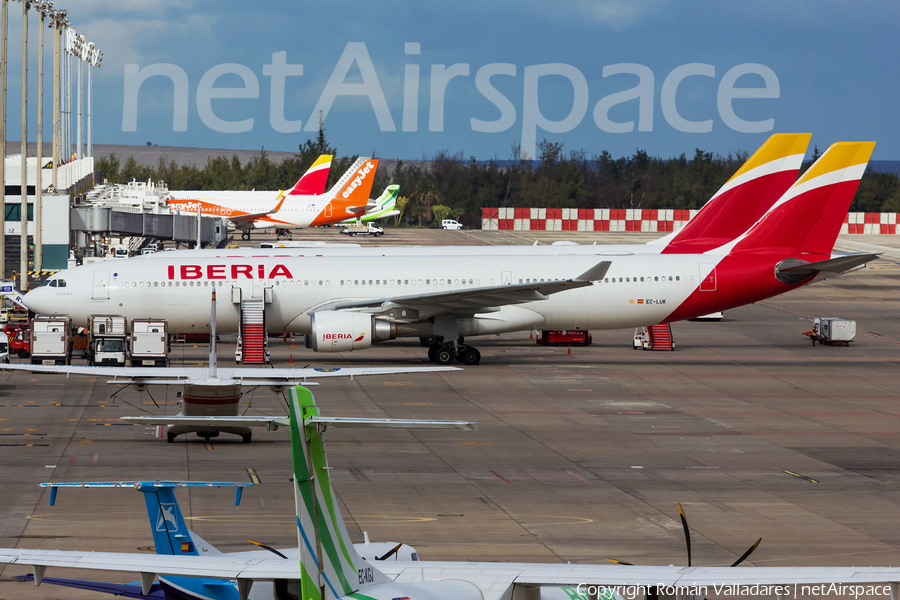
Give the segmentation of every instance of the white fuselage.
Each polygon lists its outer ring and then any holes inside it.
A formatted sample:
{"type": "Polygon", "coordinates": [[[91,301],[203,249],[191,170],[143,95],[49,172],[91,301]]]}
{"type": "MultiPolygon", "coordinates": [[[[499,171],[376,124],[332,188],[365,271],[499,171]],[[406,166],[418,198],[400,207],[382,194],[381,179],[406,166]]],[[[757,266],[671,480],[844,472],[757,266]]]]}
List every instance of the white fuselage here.
{"type": "Polygon", "coordinates": [[[611,255],[606,253],[517,256],[485,254],[495,248],[482,248],[478,259],[460,260],[459,255],[398,257],[394,256],[316,256],[320,249],[267,254],[225,250],[216,258],[198,258],[196,253],[169,253],[173,257],[143,257],[108,263],[96,263],[71,269],[54,276],[66,280],[66,287],[43,286],[28,293],[23,300],[30,309],[40,314],[69,314],[77,326],[85,322],[90,314],[119,314],[134,318],[166,318],[170,333],[209,331],[209,296],[214,288],[218,297],[219,331],[237,331],[240,305],[232,303],[232,288],[240,288],[242,298],[265,297],[265,287],[273,290],[266,312],[269,331],[309,333],[311,313],[338,302],[399,297],[512,284],[573,279],[606,259],[612,263],[604,281],[551,295],[545,300],[502,306],[496,311],[461,320],[460,335],[474,335],[535,328],[554,329],[611,329],[659,323],[696,289],[700,280],[721,257],[698,255],[611,255]]]}
{"type": "Polygon", "coordinates": [[[240,192],[179,191],[170,193],[169,206],[182,212],[196,213],[199,206],[205,216],[218,216],[236,219],[243,216],[267,213],[264,218],[252,220],[252,227],[257,229],[277,227],[290,228],[302,228],[309,227],[320,213],[324,211],[332,198],[332,194],[312,195],[291,195],[286,197],[279,210],[274,211],[279,201],[279,192],[240,192]]]}

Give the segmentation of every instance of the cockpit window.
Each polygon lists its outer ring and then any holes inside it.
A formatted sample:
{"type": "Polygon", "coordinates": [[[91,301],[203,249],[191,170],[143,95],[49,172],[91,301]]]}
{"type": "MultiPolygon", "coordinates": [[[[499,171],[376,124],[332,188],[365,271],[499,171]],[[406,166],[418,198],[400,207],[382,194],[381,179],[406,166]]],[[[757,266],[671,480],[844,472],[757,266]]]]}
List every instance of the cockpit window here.
{"type": "Polygon", "coordinates": [[[58,287],[66,287],[66,281],[61,279],[58,280],[58,287]]]}

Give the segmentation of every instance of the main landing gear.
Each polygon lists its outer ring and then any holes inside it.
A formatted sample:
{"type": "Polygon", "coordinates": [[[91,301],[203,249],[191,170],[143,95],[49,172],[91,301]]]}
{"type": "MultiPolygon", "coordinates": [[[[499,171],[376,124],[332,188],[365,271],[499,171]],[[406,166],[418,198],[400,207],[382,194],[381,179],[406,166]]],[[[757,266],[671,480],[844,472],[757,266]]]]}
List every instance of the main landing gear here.
{"type": "Polygon", "coordinates": [[[459,344],[448,343],[431,345],[428,351],[428,358],[432,362],[444,365],[452,363],[454,359],[465,365],[473,366],[479,364],[481,359],[481,355],[477,348],[459,344]]]}
{"type": "Polygon", "coordinates": [[[250,232],[248,231],[242,231],[241,238],[243,240],[250,240],[250,232]]]}

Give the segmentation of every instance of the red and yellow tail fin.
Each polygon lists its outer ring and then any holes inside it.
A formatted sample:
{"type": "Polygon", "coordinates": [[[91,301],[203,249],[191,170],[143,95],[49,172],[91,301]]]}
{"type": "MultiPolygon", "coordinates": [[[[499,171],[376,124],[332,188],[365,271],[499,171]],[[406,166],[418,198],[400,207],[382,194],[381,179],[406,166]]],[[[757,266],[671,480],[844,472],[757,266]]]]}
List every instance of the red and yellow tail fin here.
{"type": "Polygon", "coordinates": [[[298,181],[293,188],[289,191],[287,195],[320,195],[324,193],[329,172],[331,167],[333,155],[321,155],[298,181]]]}
{"type": "Polygon", "coordinates": [[[797,134],[776,134],[771,136],[742,166],[685,226],[675,233],[654,243],[667,243],[662,253],[669,254],[704,252],[723,245],[733,240],[749,229],[789,188],[796,181],[811,135],[807,133],[797,134]]]}
{"type": "Polygon", "coordinates": [[[875,146],[875,142],[840,142],[832,145],[778,201],[752,229],[732,244],[733,252],[796,252],[820,254],[831,254],[840,229],[875,146]]]}

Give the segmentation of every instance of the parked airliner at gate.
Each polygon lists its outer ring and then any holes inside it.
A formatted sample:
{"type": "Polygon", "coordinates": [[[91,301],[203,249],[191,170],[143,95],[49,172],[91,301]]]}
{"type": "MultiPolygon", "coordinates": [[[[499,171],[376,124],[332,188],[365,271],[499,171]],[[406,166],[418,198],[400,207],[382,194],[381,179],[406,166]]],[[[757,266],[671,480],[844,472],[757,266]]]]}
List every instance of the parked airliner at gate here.
{"type": "Polygon", "coordinates": [[[463,337],[532,329],[616,329],[676,321],[732,308],[777,295],[821,278],[858,268],[875,255],[832,256],[835,240],[875,143],[848,142],[833,145],[752,227],[721,247],[698,254],[625,254],[598,249],[595,253],[512,255],[495,254],[487,247],[477,259],[461,260],[452,246],[444,253],[398,259],[388,256],[319,256],[302,250],[257,256],[178,253],[151,259],[127,259],[112,265],[97,263],[58,273],[23,299],[34,312],[71,315],[75,324],[83,324],[91,314],[123,314],[130,318],[166,318],[171,332],[208,331],[206,302],[211,288],[220,288],[219,326],[222,331],[238,331],[244,298],[253,298],[265,304],[266,330],[306,334],[311,349],[321,352],[355,351],[397,337],[442,336],[445,343],[429,354],[436,362],[477,364],[481,356],[475,348],[457,343],[463,337]]]}

